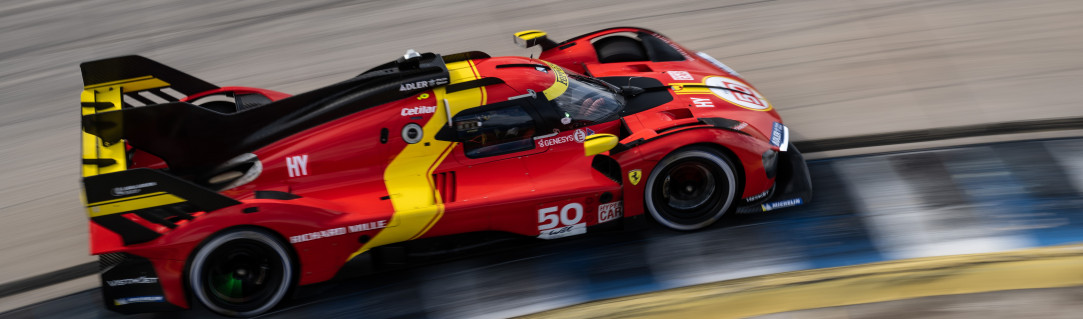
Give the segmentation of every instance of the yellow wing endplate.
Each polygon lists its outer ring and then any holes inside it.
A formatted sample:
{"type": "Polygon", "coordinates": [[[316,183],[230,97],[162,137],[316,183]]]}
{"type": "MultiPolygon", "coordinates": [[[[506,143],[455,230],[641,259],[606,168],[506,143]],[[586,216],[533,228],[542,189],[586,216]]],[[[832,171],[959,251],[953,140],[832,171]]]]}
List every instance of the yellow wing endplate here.
{"type": "Polygon", "coordinates": [[[546,32],[539,30],[526,30],[515,33],[513,40],[516,45],[524,48],[528,48],[539,45],[545,50],[556,46],[556,43],[549,39],[546,32]]]}
{"type": "MultiPolygon", "coordinates": [[[[81,95],[81,115],[85,116],[100,113],[121,110],[123,103],[123,93],[170,86],[165,82],[150,76],[136,78],[86,86],[81,95]]],[[[105,143],[101,138],[87,132],[85,127],[82,131],[82,176],[85,177],[120,171],[127,169],[126,152],[124,143],[105,143]]]]}

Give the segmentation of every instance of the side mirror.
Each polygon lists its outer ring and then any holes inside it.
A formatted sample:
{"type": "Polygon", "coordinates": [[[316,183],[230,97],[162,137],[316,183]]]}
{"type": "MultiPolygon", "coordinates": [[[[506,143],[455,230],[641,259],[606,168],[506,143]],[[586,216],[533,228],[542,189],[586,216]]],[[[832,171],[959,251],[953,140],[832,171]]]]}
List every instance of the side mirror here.
{"type": "Polygon", "coordinates": [[[610,134],[595,134],[586,137],[585,141],[583,143],[585,152],[585,156],[593,156],[610,150],[618,144],[619,140],[617,136],[610,134]]]}
{"type": "Polygon", "coordinates": [[[523,48],[529,48],[534,46],[541,45],[543,50],[547,50],[556,46],[556,43],[548,39],[546,32],[538,30],[524,30],[526,31],[521,31],[514,34],[514,43],[523,48]]]}

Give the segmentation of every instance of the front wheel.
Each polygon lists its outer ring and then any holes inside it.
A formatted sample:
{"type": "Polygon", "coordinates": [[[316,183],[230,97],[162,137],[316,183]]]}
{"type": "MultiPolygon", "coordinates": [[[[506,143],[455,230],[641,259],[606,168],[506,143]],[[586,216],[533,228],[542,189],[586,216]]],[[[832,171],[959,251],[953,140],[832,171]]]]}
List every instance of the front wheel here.
{"type": "Polygon", "coordinates": [[[194,294],[205,307],[219,314],[231,316],[248,317],[261,314],[271,309],[285,297],[293,279],[294,271],[290,256],[285,247],[276,237],[265,231],[254,229],[244,229],[231,231],[217,235],[203,245],[193,258],[188,275],[189,284],[194,294]]]}
{"type": "Polygon", "coordinates": [[[702,229],[719,220],[729,209],[736,193],[737,184],[734,169],[728,158],[716,151],[706,148],[689,148],[672,153],[662,160],[651,173],[647,181],[645,195],[645,204],[652,217],[661,224],[672,229],[686,231],[702,229]]]}

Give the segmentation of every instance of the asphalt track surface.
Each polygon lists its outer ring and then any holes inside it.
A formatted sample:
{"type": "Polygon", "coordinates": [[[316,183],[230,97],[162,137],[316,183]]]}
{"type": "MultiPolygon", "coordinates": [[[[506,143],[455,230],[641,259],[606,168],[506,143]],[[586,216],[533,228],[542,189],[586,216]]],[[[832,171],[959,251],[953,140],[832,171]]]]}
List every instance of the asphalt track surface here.
{"type": "Polygon", "coordinates": [[[220,85],[246,85],[297,93],[338,81],[396,57],[408,48],[445,53],[480,49],[495,55],[530,55],[510,44],[510,33],[524,29],[543,29],[559,40],[604,27],[632,25],[656,29],[690,48],[707,52],[738,70],[769,98],[792,128],[798,142],[993,123],[1081,117],[1083,110],[1077,106],[1083,85],[1083,40],[1083,3],[1076,1],[846,1],[842,0],[768,1],[595,1],[588,2],[420,1],[367,2],[343,1],[193,3],[176,1],[27,1],[0,5],[0,29],[5,45],[0,51],[0,95],[5,116],[0,119],[0,162],[7,164],[0,172],[0,235],[0,285],[94,261],[86,252],[86,220],[78,199],[76,92],[80,90],[78,62],[127,54],[142,54],[220,85]]]}

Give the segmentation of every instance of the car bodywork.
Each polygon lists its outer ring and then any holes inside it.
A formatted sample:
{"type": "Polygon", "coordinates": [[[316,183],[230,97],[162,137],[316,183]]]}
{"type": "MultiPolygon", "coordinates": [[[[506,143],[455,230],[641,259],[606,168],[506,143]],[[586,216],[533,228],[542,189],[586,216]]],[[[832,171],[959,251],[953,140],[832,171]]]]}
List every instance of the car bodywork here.
{"type": "Polygon", "coordinates": [[[555,44],[539,31],[518,32],[516,40],[543,48],[540,58],[492,57],[478,51],[449,55],[411,53],[342,82],[294,96],[269,90],[241,87],[219,87],[142,57],[130,56],[82,63],[83,182],[90,223],[91,253],[101,255],[103,299],[109,309],[127,313],[190,308],[192,257],[218,233],[254,228],[286,244],[294,274],[287,286],[302,286],[331,280],[349,265],[371,270],[371,264],[397,260],[410,254],[409,242],[472,236],[478,242],[505,235],[551,239],[583,234],[648,216],[644,202],[653,170],[670,155],[691,147],[726,156],[736,171],[736,191],[723,210],[742,212],[766,211],[808,202],[811,189],[804,160],[788,141],[790,134],[769,102],[734,71],[704,54],[691,51],[652,31],[638,28],[611,28],[555,44]],[[639,46],[631,56],[600,55],[599,48],[613,37],[633,38],[639,46]],[[596,102],[560,101],[574,96],[596,102]],[[600,105],[600,111],[579,110],[600,105]]]}

